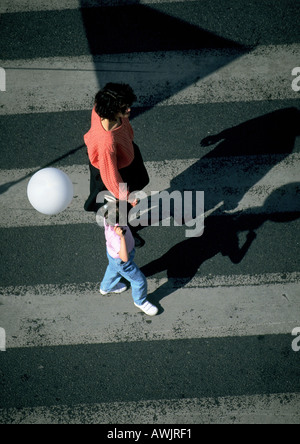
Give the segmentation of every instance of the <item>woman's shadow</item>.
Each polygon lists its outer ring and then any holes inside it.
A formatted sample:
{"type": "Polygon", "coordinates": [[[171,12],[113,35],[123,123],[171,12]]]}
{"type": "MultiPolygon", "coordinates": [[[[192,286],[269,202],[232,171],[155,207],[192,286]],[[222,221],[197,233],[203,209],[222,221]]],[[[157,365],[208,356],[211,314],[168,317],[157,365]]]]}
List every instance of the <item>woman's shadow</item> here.
{"type": "MultiPolygon", "coordinates": [[[[169,187],[166,191],[170,196],[174,192],[180,192],[182,196],[185,191],[203,191],[205,196],[204,209],[205,214],[224,214],[236,211],[241,201],[248,191],[278,164],[294,151],[296,137],[300,135],[300,110],[294,107],[284,108],[250,120],[231,128],[225,130],[218,134],[204,138],[201,142],[202,148],[207,153],[184,171],[172,179],[169,187]],[[215,145],[217,144],[209,153],[207,148],[215,145]]],[[[195,198],[193,198],[193,207],[189,212],[191,220],[178,220],[179,225],[189,222],[199,216],[195,198]]],[[[136,229],[141,230],[152,223],[151,215],[153,215],[153,202],[149,199],[145,207],[151,208],[148,213],[148,221],[143,225],[136,229]]],[[[157,224],[163,220],[165,212],[162,207],[162,200],[156,210],[157,224]]],[[[174,210],[172,207],[170,213],[175,218],[174,210]]],[[[183,206],[179,214],[185,215],[183,206]]],[[[151,186],[155,188],[155,183],[150,183],[151,186]]]]}
{"type": "Polygon", "coordinates": [[[217,146],[189,168],[174,178],[167,192],[191,190],[200,190],[205,192],[205,213],[217,208],[205,221],[205,229],[202,237],[194,237],[187,239],[171,248],[166,254],[141,268],[147,278],[163,271],[167,271],[168,282],[152,294],[150,298],[156,302],[174,291],[174,284],[176,280],[176,287],[185,285],[194,277],[203,263],[219,253],[230,258],[234,264],[240,263],[245,256],[256,236],[254,232],[268,220],[287,222],[294,217],[299,217],[298,210],[291,213],[287,205],[287,213],[282,213],[282,207],[275,211],[270,212],[270,203],[274,204],[274,199],[283,193],[287,200],[286,204],[290,202],[289,196],[299,192],[299,183],[287,185],[281,189],[274,191],[261,208],[251,209],[246,212],[236,212],[240,202],[247,192],[271,170],[277,163],[282,161],[295,150],[295,138],[300,134],[300,111],[296,108],[285,108],[256,118],[224,131],[216,135],[207,137],[200,142],[203,147],[211,146],[219,142],[217,146]],[[238,233],[248,231],[246,242],[240,248],[238,233]]]}
{"type": "Polygon", "coordinates": [[[300,135],[300,110],[294,107],[277,110],[273,112],[250,120],[231,128],[225,130],[218,134],[204,138],[200,144],[205,148],[218,144],[214,148],[181,174],[172,180],[169,192],[176,190],[200,190],[205,192],[205,212],[210,211],[215,208],[219,208],[218,213],[235,210],[246,193],[251,188],[265,176],[277,163],[282,161],[294,151],[296,137],[300,135]]]}

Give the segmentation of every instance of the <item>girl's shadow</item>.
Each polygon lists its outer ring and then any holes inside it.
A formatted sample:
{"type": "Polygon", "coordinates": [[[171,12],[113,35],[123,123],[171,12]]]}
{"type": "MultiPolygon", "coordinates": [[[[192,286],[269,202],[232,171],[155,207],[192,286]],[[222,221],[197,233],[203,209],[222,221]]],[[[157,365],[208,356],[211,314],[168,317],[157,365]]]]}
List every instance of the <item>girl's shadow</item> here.
{"type": "Polygon", "coordinates": [[[256,231],[267,221],[287,223],[300,217],[300,181],[283,186],[272,193],[261,208],[253,208],[248,211],[237,215],[211,216],[206,220],[204,233],[202,237],[188,239],[174,246],[163,256],[142,267],[141,270],[148,278],[163,271],[167,272],[168,281],[148,296],[149,300],[159,306],[158,302],[172,293],[177,289],[188,284],[197,273],[202,264],[219,253],[230,258],[232,264],[239,264],[244,258],[256,237],[256,231]],[[246,242],[240,247],[238,234],[242,232],[247,232],[246,242]]]}

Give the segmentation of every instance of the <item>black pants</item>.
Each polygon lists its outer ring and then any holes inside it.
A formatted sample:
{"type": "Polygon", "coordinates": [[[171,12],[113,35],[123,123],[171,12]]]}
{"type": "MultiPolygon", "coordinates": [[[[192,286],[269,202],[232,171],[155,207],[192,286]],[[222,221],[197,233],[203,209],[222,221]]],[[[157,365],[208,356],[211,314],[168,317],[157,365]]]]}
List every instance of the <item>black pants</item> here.
{"type": "Polygon", "coordinates": [[[99,209],[103,204],[100,204],[96,203],[97,196],[99,192],[107,190],[107,189],[103,183],[102,180],[99,169],[95,168],[89,161],[90,179],[90,194],[84,205],[84,207],[85,211],[90,212],[97,212],[99,209]]]}

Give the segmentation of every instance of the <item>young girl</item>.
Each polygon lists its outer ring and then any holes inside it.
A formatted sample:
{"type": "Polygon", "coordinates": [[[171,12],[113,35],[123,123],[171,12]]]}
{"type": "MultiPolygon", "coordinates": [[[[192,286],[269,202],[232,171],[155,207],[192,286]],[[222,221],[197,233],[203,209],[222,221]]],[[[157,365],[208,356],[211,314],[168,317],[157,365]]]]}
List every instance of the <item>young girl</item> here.
{"type": "Polygon", "coordinates": [[[119,283],[122,277],[129,281],[131,285],[134,304],[145,313],[150,316],[154,316],[158,313],[158,309],[147,300],[147,282],[145,277],[133,260],[135,255],[135,244],[133,236],[128,225],[124,226],[119,226],[120,217],[118,202],[112,202],[107,204],[107,210],[104,215],[105,219],[105,234],[108,260],[109,264],[102,282],[100,286],[100,292],[103,296],[109,293],[121,293],[127,290],[126,284],[119,283]]]}

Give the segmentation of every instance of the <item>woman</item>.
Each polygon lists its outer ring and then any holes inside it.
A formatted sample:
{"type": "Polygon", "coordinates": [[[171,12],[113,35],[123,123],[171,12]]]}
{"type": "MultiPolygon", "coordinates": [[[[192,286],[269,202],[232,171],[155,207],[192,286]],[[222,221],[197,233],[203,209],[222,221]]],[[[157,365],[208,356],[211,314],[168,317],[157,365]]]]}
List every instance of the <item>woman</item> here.
{"type": "MultiPolygon", "coordinates": [[[[138,191],[145,187],[149,182],[149,178],[140,153],[138,148],[133,141],[134,135],[133,130],[129,122],[129,118],[132,104],[136,101],[136,97],[131,87],[127,84],[109,83],[97,93],[95,100],[95,105],[92,112],[91,127],[88,133],[84,137],[88,152],[91,178],[90,185],[90,195],[84,206],[85,210],[97,212],[101,204],[96,204],[96,199],[99,192],[106,190],[110,191],[116,199],[128,201],[129,194],[134,191],[138,191]],[[127,189],[119,187],[121,183],[127,183],[127,189]]],[[[137,203],[135,201],[129,203],[133,206],[137,203]]]]}

